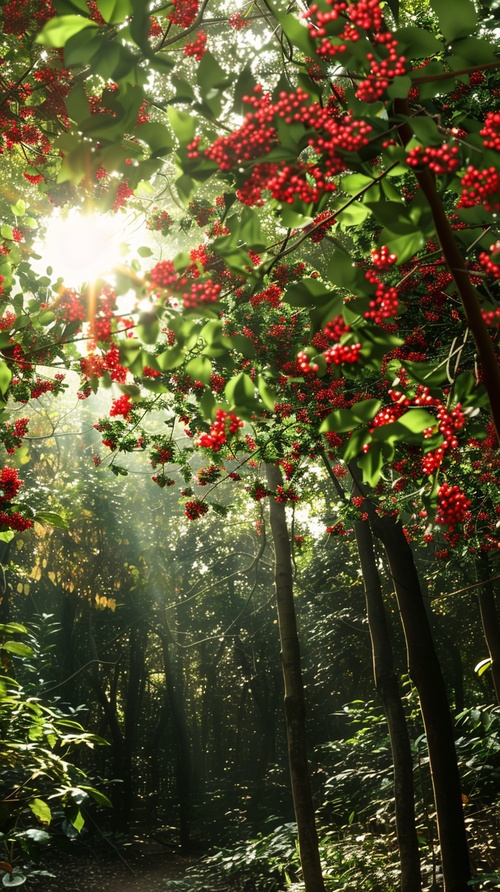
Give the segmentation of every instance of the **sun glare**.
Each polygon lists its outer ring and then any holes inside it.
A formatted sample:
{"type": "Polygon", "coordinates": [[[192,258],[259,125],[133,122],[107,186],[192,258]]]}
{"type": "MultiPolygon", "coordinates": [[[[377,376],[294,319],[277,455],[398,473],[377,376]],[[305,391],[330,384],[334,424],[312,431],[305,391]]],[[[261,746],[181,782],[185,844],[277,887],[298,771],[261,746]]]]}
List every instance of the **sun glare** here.
{"type": "Polygon", "coordinates": [[[117,232],[117,219],[100,215],[86,214],[76,211],[71,211],[64,217],[56,213],[51,218],[47,226],[46,236],[41,251],[45,265],[52,267],[55,276],[63,278],[65,285],[69,287],[77,287],[85,283],[90,283],[100,276],[110,273],[120,258],[119,244],[122,233],[117,232]]]}

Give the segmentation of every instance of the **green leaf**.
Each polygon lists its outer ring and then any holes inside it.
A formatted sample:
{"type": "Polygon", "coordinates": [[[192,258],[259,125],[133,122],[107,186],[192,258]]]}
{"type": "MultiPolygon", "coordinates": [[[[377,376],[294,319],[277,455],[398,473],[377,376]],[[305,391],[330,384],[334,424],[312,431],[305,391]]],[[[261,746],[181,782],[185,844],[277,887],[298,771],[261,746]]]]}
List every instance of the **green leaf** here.
{"type": "Polygon", "coordinates": [[[413,433],[420,433],[428,428],[437,426],[436,417],[424,409],[418,408],[412,408],[397,419],[397,424],[406,428],[413,433]]]}
{"type": "Polygon", "coordinates": [[[249,402],[255,400],[255,387],[254,383],[246,373],[241,372],[228,382],[225,388],[225,398],[232,404],[238,406],[249,402]]]}
{"type": "Polygon", "coordinates": [[[373,487],[378,483],[384,463],[384,458],[381,444],[377,442],[370,443],[367,451],[357,461],[358,467],[363,471],[363,481],[373,487]]]}
{"type": "MultiPolygon", "coordinates": [[[[428,31],[418,27],[412,26],[397,29],[394,36],[400,45],[400,51],[404,53],[407,57],[414,59],[419,58],[424,58],[441,53],[443,49],[442,43],[428,31]]],[[[450,6],[449,0],[442,0],[446,3],[450,6]]]]}
{"type": "Polygon", "coordinates": [[[97,0],[97,5],[105,21],[111,24],[120,23],[126,20],[133,10],[130,0],[97,0]]]}
{"type": "Polygon", "coordinates": [[[440,28],[447,42],[451,42],[457,38],[469,36],[476,29],[477,23],[477,15],[473,0],[441,0],[430,0],[430,5],[436,13],[439,19],[440,28]]]}
{"type": "Polygon", "coordinates": [[[373,419],[383,403],[379,400],[373,399],[369,399],[360,402],[349,409],[338,409],[331,413],[322,423],[320,429],[321,432],[335,431],[339,433],[352,431],[361,424],[367,424],[373,419]]]}
{"type": "Polygon", "coordinates": [[[196,78],[198,84],[203,98],[209,96],[212,91],[218,92],[231,83],[232,78],[224,71],[210,51],[206,51],[197,67],[196,78]]]}
{"type": "Polygon", "coordinates": [[[47,803],[39,798],[35,798],[28,803],[28,805],[33,814],[37,817],[40,822],[46,824],[50,824],[52,817],[51,809],[47,803]]]}
{"type": "Polygon", "coordinates": [[[5,624],[0,624],[0,634],[27,634],[27,630],[25,626],[17,623],[10,622],[5,624]]]}
{"type": "Polygon", "coordinates": [[[200,355],[200,356],[195,357],[188,362],[186,366],[186,372],[194,381],[198,380],[205,384],[209,384],[212,373],[212,365],[207,356],[200,355]]]}
{"type": "Polygon", "coordinates": [[[59,514],[55,512],[46,511],[42,511],[36,514],[35,520],[42,524],[46,524],[58,529],[62,529],[66,530],[70,528],[66,520],[59,514]]]}
{"type": "Polygon", "coordinates": [[[85,822],[84,818],[79,808],[75,816],[70,818],[72,825],[76,831],[80,833],[84,826],[85,822]]]}
{"type": "Polygon", "coordinates": [[[311,37],[305,23],[291,14],[281,13],[274,10],[274,14],[280,23],[284,33],[293,45],[297,47],[309,57],[315,57],[316,49],[315,43],[311,37]]]}
{"type": "Polygon", "coordinates": [[[3,396],[8,392],[10,385],[12,377],[12,373],[9,367],[4,361],[0,361],[0,394],[3,396]]]}
{"type": "Polygon", "coordinates": [[[318,305],[322,305],[331,300],[331,290],[328,286],[314,278],[305,278],[289,287],[283,297],[284,300],[292,306],[301,307],[313,307],[318,305]]]}
{"type": "Polygon", "coordinates": [[[1,649],[18,656],[29,657],[33,655],[33,649],[23,642],[18,642],[13,640],[9,640],[2,643],[1,649]]]}
{"type": "Polygon", "coordinates": [[[13,240],[13,229],[10,225],[6,224],[2,224],[0,227],[0,234],[2,238],[9,240],[13,240]]]}
{"type": "Polygon", "coordinates": [[[26,203],[23,199],[19,199],[14,205],[11,205],[11,212],[17,217],[21,217],[25,215],[26,209],[26,203]]]}
{"type": "Polygon", "coordinates": [[[328,277],[331,282],[338,286],[354,290],[366,283],[362,274],[354,265],[352,259],[341,247],[337,245],[334,251],[328,266],[328,277]]]}
{"type": "Polygon", "coordinates": [[[151,345],[157,342],[160,331],[160,323],[157,315],[153,312],[145,312],[140,316],[136,331],[138,338],[145,344],[151,345]]]}
{"type": "Polygon", "coordinates": [[[112,808],[112,803],[108,797],[103,793],[95,788],[91,786],[84,785],[80,785],[80,789],[87,793],[91,797],[98,803],[109,808],[112,808]]]}
{"type": "Polygon", "coordinates": [[[269,386],[263,376],[259,375],[257,379],[257,385],[259,394],[266,409],[273,412],[276,404],[276,395],[274,389],[269,386]]]}
{"type": "Polygon", "coordinates": [[[188,113],[178,109],[171,105],[167,109],[170,123],[176,137],[182,145],[190,143],[194,138],[196,130],[196,121],[195,117],[188,113]]]}
{"type": "Polygon", "coordinates": [[[72,37],[87,29],[97,29],[97,24],[91,20],[78,15],[66,15],[64,16],[57,16],[48,21],[37,36],[35,42],[44,45],[54,47],[64,47],[67,41],[72,37]]]}
{"type": "Polygon", "coordinates": [[[486,671],[491,668],[493,661],[491,658],[487,658],[480,661],[474,668],[474,672],[480,677],[486,671]]]}
{"type": "Polygon", "coordinates": [[[0,531],[0,542],[5,542],[7,543],[11,541],[15,536],[15,532],[12,530],[8,530],[4,531],[0,531]]]}
{"type": "Polygon", "coordinates": [[[158,122],[146,122],[138,127],[136,133],[137,138],[147,143],[151,150],[152,157],[160,157],[165,155],[172,151],[174,144],[170,130],[164,125],[158,122]]]}

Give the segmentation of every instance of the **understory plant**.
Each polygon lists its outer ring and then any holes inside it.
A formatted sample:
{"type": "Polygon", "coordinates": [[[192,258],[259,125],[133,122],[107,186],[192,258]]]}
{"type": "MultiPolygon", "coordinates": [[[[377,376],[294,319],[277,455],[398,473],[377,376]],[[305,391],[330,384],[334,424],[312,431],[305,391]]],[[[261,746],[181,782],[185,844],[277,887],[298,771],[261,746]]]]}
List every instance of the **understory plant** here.
{"type": "MultiPolygon", "coordinates": [[[[69,840],[77,839],[85,824],[87,807],[92,801],[107,806],[111,804],[105,795],[88,783],[85,772],[74,764],[75,749],[83,745],[90,748],[105,743],[103,739],[87,732],[68,710],[37,693],[33,677],[36,672],[40,650],[32,633],[23,625],[11,622],[0,625],[0,663],[4,672],[0,677],[0,736],[3,742],[0,757],[0,783],[2,792],[0,806],[0,877],[5,887],[23,885],[32,867],[40,862],[41,847],[49,846],[61,834],[69,840]]],[[[44,688],[38,672],[39,690],[44,688]]]]}

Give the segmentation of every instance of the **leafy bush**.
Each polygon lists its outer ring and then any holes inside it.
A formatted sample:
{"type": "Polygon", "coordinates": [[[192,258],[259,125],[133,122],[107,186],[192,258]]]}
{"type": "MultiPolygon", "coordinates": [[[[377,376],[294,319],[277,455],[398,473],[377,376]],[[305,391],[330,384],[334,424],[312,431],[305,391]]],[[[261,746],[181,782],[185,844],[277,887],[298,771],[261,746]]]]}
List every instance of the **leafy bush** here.
{"type": "Polygon", "coordinates": [[[15,862],[23,852],[31,862],[39,862],[40,847],[50,844],[55,829],[70,839],[78,837],[85,823],[85,806],[92,801],[111,806],[105,794],[85,783],[86,775],[71,763],[70,758],[76,747],[83,745],[91,748],[105,741],[84,731],[80,723],[66,714],[59,706],[45,703],[32,692],[35,686],[29,682],[27,690],[14,675],[23,676],[23,663],[32,676],[36,665],[37,647],[31,647],[31,635],[24,626],[16,623],[0,624],[0,662],[5,672],[0,678],[0,736],[4,745],[0,754],[0,779],[3,793],[0,808],[0,845],[4,852],[0,864],[0,876],[5,887],[21,885],[26,881],[26,872],[15,862]]]}

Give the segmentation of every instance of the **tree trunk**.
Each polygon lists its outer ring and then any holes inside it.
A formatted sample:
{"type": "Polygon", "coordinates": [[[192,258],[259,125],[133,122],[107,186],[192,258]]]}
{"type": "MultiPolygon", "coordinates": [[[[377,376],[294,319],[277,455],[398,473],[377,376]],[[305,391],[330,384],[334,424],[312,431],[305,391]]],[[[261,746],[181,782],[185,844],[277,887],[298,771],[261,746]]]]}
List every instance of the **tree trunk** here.
{"type": "Polygon", "coordinates": [[[405,636],[409,673],[418,691],[427,742],[437,819],[445,892],[469,892],[470,866],[463,812],[459,775],[454,740],[454,730],[443,678],[434,644],[411,548],[406,540],[400,520],[387,516],[379,517],[368,502],[364,503],[369,507],[370,523],[374,533],[382,541],[386,551],[405,636]]]}
{"type": "MultiPolygon", "coordinates": [[[[305,700],[301,668],[300,651],[294,603],[291,550],[284,503],[276,501],[271,495],[270,501],[270,519],[275,555],[275,584],[285,693],[284,698],[289,764],[293,799],[298,831],[299,848],[305,888],[306,892],[325,892],[320,860],[307,756],[305,724],[305,700]]],[[[266,467],[268,487],[274,493],[284,482],[279,468],[269,464],[266,467]]]]}
{"type": "Polygon", "coordinates": [[[376,564],[369,521],[356,521],[355,531],[363,578],[369,627],[372,646],[374,680],[376,689],[380,696],[387,720],[392,752],[394,777],[396,830],[401,864],[401,892],[421,892],[420,860],[414,806],[413,761],[406,720],[401,700],[398,679],[394,668],[392,648],[378,570],[376,564]]]}
{"type": "Polygon", "coordinates": [[[163,630],[158,631],[162,646],[168,703],[170,707],[173,724],[177,754],[177,794],[179,806],[179,832],[181,847],[185,852],[189,849],[190,841],[191,797],[191,768],[190,745],[184,706],[174,683],[172,662],[170,657],[169,638],[170,632],[163,630]]]}
{"type": "Polygon", "coordinates": [[[478,599],[483,630],[491,663],[492,678],[497,701],[500,705],[500,623],[495,601],[495,592],[491,578],[487,554],[482,553],[479,566],[480,576],[484,583],[479,592],[478,599]]]}

